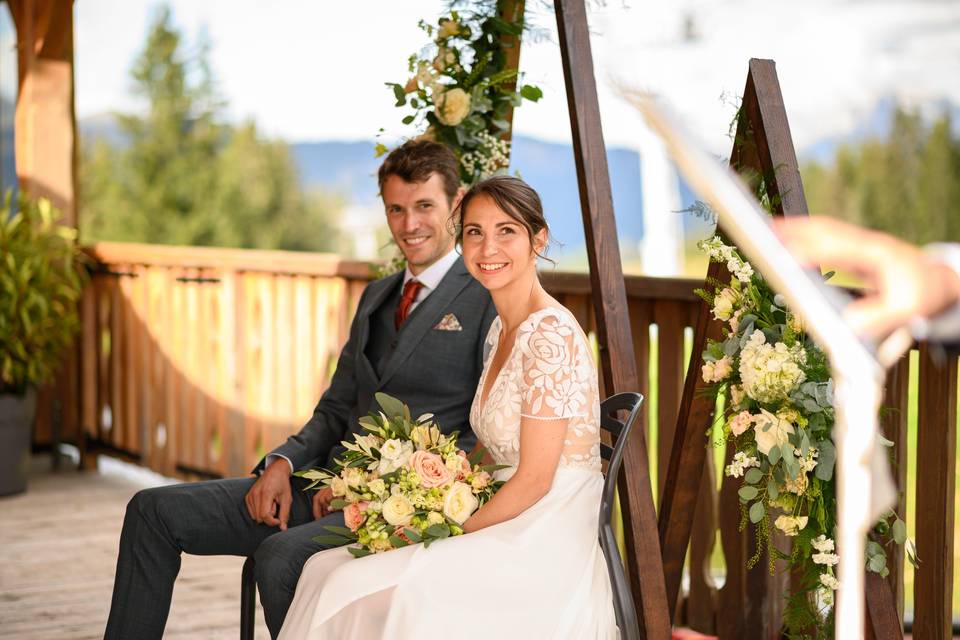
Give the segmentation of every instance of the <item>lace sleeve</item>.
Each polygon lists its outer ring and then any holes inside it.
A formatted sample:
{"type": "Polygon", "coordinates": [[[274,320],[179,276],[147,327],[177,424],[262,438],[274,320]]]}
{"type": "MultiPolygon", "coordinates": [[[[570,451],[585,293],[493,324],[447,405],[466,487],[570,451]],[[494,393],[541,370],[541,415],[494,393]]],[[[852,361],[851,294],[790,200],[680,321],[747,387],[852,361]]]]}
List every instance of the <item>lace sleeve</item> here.
{"type": "Polygon", "coordinates": [[[544,420],[556,420],[587,416],[588,409],[584,386],[578,377],[575,330],[569,323],[555,316],[548,316],[534,322],[530,328],[519,337],[522,353],[521,416],[544,420]]]}

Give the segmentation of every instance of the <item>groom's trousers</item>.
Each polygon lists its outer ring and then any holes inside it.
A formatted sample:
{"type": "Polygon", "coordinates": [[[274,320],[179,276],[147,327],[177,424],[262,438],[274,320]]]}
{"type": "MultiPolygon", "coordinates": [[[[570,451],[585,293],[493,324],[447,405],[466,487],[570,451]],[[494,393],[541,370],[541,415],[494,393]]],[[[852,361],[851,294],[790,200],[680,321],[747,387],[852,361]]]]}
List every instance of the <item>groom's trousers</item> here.
{"type": "Polygon", "coordinates": [[[239,478],[180,484],[141,490],[129,501],[123,522],[112,602],[105,634],[105,640],[149,640],[162,638],[169,611],[174,583],[181,565],[181,554],[254,556],[256,562],[255,573],[266,622],[272,637],[278,636],[305,561],[323,547],[310,538],[327,533],[323,525],[343,525],[343,514],[338,512],[314,521],[311,505],[312,493],[303,491],[307,481],[292,476],[291,483],[293,498],[287,532],[255,522],[248,513],[243,499],[257,478],[239,478]]]}

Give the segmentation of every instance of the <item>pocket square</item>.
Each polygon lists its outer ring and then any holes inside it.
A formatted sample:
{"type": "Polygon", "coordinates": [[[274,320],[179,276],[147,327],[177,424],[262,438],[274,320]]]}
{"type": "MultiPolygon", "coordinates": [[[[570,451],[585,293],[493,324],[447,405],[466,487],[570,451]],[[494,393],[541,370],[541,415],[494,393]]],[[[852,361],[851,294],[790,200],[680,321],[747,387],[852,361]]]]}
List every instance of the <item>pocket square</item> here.
{"type": "Polygon", "coordinates": [[[454,314],[450,313],[443,317],[441,321],[434,327],[435,330],[448,331],[462,331],[462,326],[457,318],[454,314]]]}

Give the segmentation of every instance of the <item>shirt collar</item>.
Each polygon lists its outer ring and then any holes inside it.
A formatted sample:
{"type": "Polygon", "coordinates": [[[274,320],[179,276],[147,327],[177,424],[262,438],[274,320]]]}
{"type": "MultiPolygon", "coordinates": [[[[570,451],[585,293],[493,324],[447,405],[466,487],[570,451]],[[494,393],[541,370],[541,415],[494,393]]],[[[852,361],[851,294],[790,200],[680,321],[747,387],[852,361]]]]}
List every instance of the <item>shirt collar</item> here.
{"type": "Polygon", "coordinates": [[[439,284],[443,278],[459,257],[459,254],[454,247],[448,254],[438,260],[416,276],[413,275],[408,266],[405,270],[404,277],[404,284],[414,278],[423,285],[427,292],[434,290],[439,284]]]}

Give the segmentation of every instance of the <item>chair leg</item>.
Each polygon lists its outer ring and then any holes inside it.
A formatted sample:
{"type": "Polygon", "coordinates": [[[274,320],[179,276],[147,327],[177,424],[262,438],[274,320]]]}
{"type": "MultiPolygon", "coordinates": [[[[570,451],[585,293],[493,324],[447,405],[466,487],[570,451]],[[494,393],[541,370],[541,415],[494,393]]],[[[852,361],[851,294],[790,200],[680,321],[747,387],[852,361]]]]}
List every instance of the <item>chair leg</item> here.
{"type": "Polygon", "coordinates": [[[254,574],[254,558],[248,557],[244,563],[242,571],[240,636],[241,640],[254,640],[254,634],[256,603],[255,601],[256,593],[256,586],[254,574]]]}

